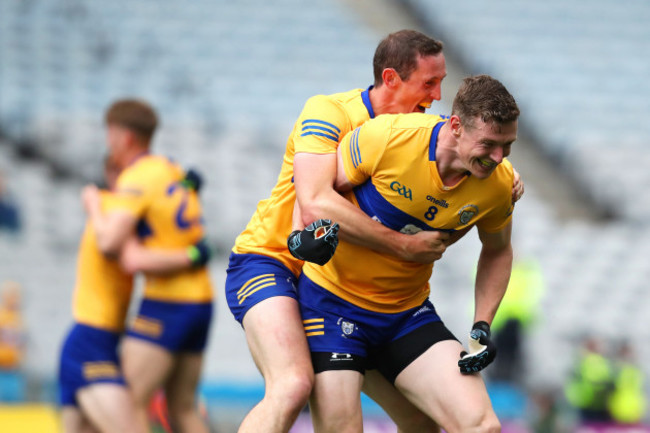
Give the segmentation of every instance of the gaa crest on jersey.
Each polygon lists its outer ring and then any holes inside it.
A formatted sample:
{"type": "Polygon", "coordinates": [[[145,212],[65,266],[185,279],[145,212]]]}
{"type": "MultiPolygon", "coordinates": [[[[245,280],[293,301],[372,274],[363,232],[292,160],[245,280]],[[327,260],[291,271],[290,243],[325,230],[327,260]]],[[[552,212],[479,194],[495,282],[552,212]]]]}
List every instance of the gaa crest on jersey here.
{"type": "Polygon", "coordinates": [[[477,206],[472,204],[464,206],[460,209],[458,213],[459,217],[459,225],[466,225],[478,214],[479,210],[477,206]]]}

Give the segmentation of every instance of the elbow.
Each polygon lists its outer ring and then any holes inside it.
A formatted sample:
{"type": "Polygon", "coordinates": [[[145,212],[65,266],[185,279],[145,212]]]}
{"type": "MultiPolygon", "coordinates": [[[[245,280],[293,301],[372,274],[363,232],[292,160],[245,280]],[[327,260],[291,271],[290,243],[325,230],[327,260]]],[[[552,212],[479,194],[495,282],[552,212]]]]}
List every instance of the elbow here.
{"type": "Polygon", "coordinates": [[[304,225],[308,225],[317,220],[324,218],[328,218],[325,211],[325,207],[321,201],[314,199],[315,200],[310,200],[303,204],[302,202],[300,205],[300,212],[302,221],[304,225]]]}

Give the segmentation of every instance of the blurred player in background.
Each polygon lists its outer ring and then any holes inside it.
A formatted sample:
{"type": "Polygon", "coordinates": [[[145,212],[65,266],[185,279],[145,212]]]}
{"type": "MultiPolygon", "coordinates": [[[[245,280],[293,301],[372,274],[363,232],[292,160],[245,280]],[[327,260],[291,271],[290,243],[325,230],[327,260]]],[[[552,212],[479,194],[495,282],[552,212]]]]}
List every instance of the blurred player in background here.
{"type": "MultiPolygon", "coordinates": [[[[313,370],[300,317],[295,286],[303,264],[288,251],[286,240],[291,231],[296,192],[301,193],[300,206],[316,197],[310,190],[316,187],[322,192],[329,187],[330,194],[303,213],[302,220],[311,221],[321,218],[332,218],[341,224],[343,238],[409,261],[431,263],[442,256],[448,235],[437,232],[422,232],[412,236],[394,231],[373,220],[332,190],[336,169],[335,151],[339,141],[345,134],[370,119],[383,113],[422,112],[435,100],[440,100],[440,85],[446,73],[442,44],[416,31],[405,30],[390,35],[378,45],[374,61],[375,85],[365,90],[359,89],[328,96],[316,96],[308,100],[289,138],[279,179],[269,198],[260,202],[257,210],[244,232],[239,235],[231,253],[226,283],[226,296],[231,311],[244,328],[251,353],[264,378],[266,387],[264,399],[245,417],[239,432],[287,432],[308,400],[313,385],[313,370]]],[[[385,409],[403,432],[437,431],[435,424],[415,408],[375,371],[367,375],[365,391],[385,409]]],[[[297,255],[309,259],[309,252],[293,251],[297,255]]],[[[516,196],[522,191],[520,183],[513,192],[516,196]]]]}
{"type": "MultiPolygon", "coordinates": [[[[185,182],[183,170],[169,159],[149,154],[152,137],[157,125],[157,116],[153,109],[143,101],[125,99],[113,103],[106,113],[107,137],[110,156],[122,170],[110,205],[104,210],[100,208],[96,188],[88,186],[84,192],[87,209],[92,220],[99,247],[104,254],[117,255],[128,245],[128,239],[136,233],[145,247],[164,250],[185,248],[200,244],[205,235],[201,208],[197,192],[185,182]]],[[[172,427],[180,432],[208,433],[208,427],[197,411],[196,394],[213,311],[213,289],[205,263],[199,258],[191,269],[162,275],[146,275],[143,299],[137,316],[130,326],[123,343],[123,366],[126,380],[134,395],[138,416],[142,423],[146,423],[148,403],[158,389],[164,388],[172,427]]]]}
{"type": "MultiPolygon", "coordinates": [[[[91,221],[85,227],[79,249],[77,268],[77,280],[73,300],[73,314],[75,323],[66,338],[62,349],[59,374],[60,402],[62,409],[63,428],[66,433],[95,431],[102,432],[146,432],[148,428],[137,419],[133,398],[125,383],[118,355],[118,344],[124,330],[124,324],[132,292],[133,276],[122,269],[119,262],[103,255],[98,248],[91,221]]],[[[186,250],[160,251],[143,248],[134,237],[129,240],[130,246],[123,259],[132,272],[142,271],[151,273],[177,271],[192,267],[191,253],[186,250]]],[[[105,182],[110,190],[114,187],[120,169],[107,158],[105,162],[105,182]]],[[[107,206],[112,197],[109,191],[100,191],[101,206],[107,206]]]]}
{"type": "Polygon", "coordinates": [[[315,371],[315,385],[310,405],[316,433],[362,431],[361,392],[369,359],[407,398],[448,432],[499,432],[500,427],[481,376],[475,373],[488,365],[496,354],[489,328],[508,284],[513,257],[511,244],[513,167],[506,159],[517,136],[518,107],[514,99],[501,83],[486,75],[465,79],[455,98],[451,118],[419,114],[383,116],[368,122],[346,135],[338,149],[339,156],[336,185],[361,210],[394,230],[413,233],[433,230],[454,233],[475,225],[482,244],[475,285],[475,316],[470,341],[470,354],[461,354],[463,347],[442,322],[429,298],[429,281],[433,267],[431,263],[413,263],[394,256],[343,240],[329,263],[322,266],[306,263],[299,281],[300,304],[315,371]]]}

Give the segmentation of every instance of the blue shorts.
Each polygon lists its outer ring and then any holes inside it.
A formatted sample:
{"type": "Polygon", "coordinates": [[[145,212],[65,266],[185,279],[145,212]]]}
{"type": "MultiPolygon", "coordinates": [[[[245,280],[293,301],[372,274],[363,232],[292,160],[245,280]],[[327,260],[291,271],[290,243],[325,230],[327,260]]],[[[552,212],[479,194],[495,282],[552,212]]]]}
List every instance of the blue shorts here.
{"type": "Polygon", "coordinates": [[[362,308],[346,301],[314,283],[308,277],[301,275],[298,285],[301,314],[314,366],[316,372],[343,369],[357,370],[363,373],[365,369],[378,368],[391,382],[408,365],[430,347],[439,341],[456,339],[450,331],[444,326],[433,305],[428,299],[418,306],[399,313],[379,313],[362,308]]]}
{"type": "Polygon", "coordinates": [[[279,261],[263,255],[255,254],[230,254],[225,285],[226,298],[230,309],[236,320],[241,323],[248,310],[258,303],[266,299],[278,296],[285,296],[297,299],[296,287],[297,281],[295,275],[283,264],[279,261]]]}
{"type": "Polygon", "coordinates": [[[206,346],[213,312],[213,302],[197,303],[184,303],[166,302],[147,299],[143,299],[137,316],[131,323],[127,332],[128,336],[145,340],[161,346],[172,353],[181,352],[202,352],[206,346]]]}
{"type": "Polygon", "coordinates": [[[117,349],[121,334],[77,323],[72,327],[65,340],[62,348],[58,375],[60,404],[64,406],[68,405],[79,406],[75,395],[80,388],[96,383],[114,383],[126,386],[121,370],[117,349]]]}

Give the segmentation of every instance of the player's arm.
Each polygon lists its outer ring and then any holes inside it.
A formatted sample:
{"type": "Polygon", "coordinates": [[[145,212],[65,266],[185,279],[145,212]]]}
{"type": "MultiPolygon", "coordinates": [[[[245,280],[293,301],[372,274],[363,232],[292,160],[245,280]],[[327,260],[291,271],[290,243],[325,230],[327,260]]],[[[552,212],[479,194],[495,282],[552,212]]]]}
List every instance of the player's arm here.
{"type": "Polygon", "coordinates": [[[126,272],[131,273],[141,272],[148,274],[161,276],[168,275],[194,268],[205,266],[211,257],[211,251],[204,239],[187,248],[170,250],[155,249],[144,246],[135,236],[128,238],[121,251],[120,256],[120,263],[122,267],[126,272]]]}
{"type": "MultiPolygon", "coordinates": [[[[440,258],[445,249],[444,241],[447,235],[435,232],[423,232],[414,236],[406,235],[390,229],[366,215],[363,211],[339,194],[334,187],[337,176],[338,153],[316,153],[300,152],[294,156],[294,179],[297,197],[302,215],[302,222],[306,224],[320,218],[326,218],[338,223],[341,228],[339,235],[346,241],[401,258],[405,260],[428,263],[432,262],[440,258]]],[[[349,184],[347,190],[353,185],[349,184]]]]}
{"type": "Polygon", "coordinates": [[[123,245],[135,230],[137,224],[137,220],[136,216],[126,211],[116,210],[106,213],[102,211],[100,193],[98,188],[94,185],[87,185],[82,192],[82,201],[87,214],[92,222],[100,251],[105,254],[112,257],[117,257],[123,245]]]}
{"type": "Polygon", "coordinates": [[[510,238],[512,225],[510,221],[501,231],[490,233],[479,230],[479,235],[482,245],[478,266],[475,284],[475,307],[474,324],[470,333],[468,349],[470,354],[464,351],[460,354],[461,358],[458,362],[461,373],[474,373],[480,371],[489,365],[497,355],[497,348],[491,338],[490,326],[507,288],[511,272],[513,256],[510,238]]]}
{"type": "Polygon", "coordinates": [[[475,282],[475,309],[474,322],[483,321],[491,324],[507,288],[512,269],[513,255],[511,241],[512,221],[497,233],[490,233],[479,230],[479,237],[482,244],[475,282]]]}

